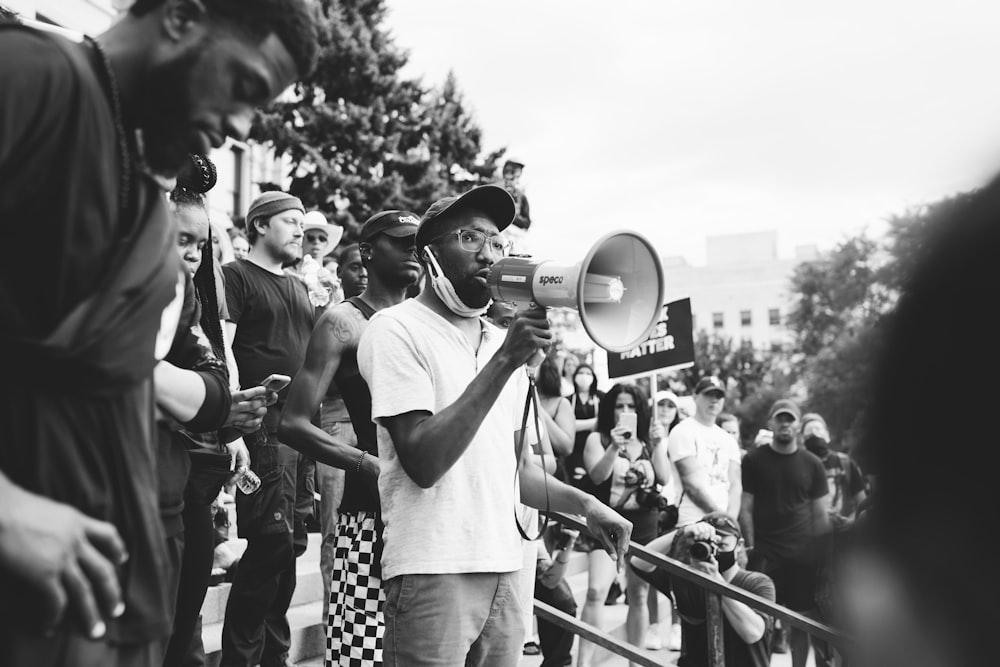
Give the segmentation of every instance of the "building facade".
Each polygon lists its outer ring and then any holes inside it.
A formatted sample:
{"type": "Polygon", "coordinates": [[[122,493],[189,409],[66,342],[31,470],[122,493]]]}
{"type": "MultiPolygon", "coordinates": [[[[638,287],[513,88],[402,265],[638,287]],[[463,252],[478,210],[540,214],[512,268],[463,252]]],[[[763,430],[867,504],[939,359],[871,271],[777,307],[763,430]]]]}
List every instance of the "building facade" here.
{"type": "Polygon", "coordinates": [[[747,343],[758,349],[772,349],[789,346],[793,339],[785,324],[790,305],[789,285],[795,267],[801,262],[817,258],[817,250],[812,246],[799,247],[794,258],[779,258],[777,251],[777,233],[773,231],[758,232],[708,237],[706,241],[707,249],[705,266],[692,266],[683,257],[664,257],[663,261],[668,301],[690,296],[695,331],[730,338],[735,346],[747,343]]]}

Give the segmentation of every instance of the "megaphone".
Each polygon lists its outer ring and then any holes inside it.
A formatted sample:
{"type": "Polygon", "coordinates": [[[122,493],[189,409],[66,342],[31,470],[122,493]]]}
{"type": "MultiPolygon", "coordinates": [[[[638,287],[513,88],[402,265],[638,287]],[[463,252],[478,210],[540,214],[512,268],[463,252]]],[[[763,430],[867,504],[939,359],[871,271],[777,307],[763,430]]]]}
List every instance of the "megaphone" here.
{"type": "Polygon", "coordinates": [[[563,307],[577,310],[587,334],[599,346],[610,352],[623,352],[634,348],[647,339],[659,320],[665,295],[664,274],[659,256],[650,242],[638,233],[630,231],[618,231],[607,234],[596,242],[581,262],[572,264],[521,257],[510,257],[499,260],[490,269],[487,282],[494,300],[522,303],[530,302],[545,307],[563,307]]]}

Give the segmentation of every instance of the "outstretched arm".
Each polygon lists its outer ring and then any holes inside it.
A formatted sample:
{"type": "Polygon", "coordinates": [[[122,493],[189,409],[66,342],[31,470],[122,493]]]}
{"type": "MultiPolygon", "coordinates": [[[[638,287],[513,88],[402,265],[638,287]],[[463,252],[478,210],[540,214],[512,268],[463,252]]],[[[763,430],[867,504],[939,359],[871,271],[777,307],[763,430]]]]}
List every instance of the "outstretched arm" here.
{"type": "Polygon", "coordinates": [[[521,499],[524,504],[538,509],[582,515],[586,517],[590,533],[599,540],[607,553],[617,561],[619,572],[625,563],[625,558],[632,529],[632,524],[619,514],[599,501],[594,496],[561,482],[545,472],[522,455],[519,467],[521,499]]]}

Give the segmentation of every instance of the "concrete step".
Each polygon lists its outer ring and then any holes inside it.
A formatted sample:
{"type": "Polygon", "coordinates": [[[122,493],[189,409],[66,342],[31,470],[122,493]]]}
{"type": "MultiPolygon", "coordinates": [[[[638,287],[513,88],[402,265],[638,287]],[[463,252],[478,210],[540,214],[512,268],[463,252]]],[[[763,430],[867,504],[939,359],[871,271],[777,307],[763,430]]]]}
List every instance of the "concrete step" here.
{"type": "MultiPolygon", "coordinates": [[[[322,622],[323,609],[326,604],[323,593],[322,577],[319,566],[319,554],[322,537],[316,533],[309,533],[307,550],[296,560],[296,587],[288,613],[288,618],[291,629],[291,657],[294,662],[312,658],[320,658],[320,665],[325,657],[326,643],[326,629],[322,622]]],[[[221,657],[221,636],[226,606],[231,587],[231,583],[223,583],[209,588],[202,606],[203,640],[209,667],[216,667],[221,657]]],[[[234,528],[228,544],[240,556],[245,549],[246,541],[236,537],[234,528]]]]}
{"type": "MultiPolygon", "coordinates": [[[[319,660],[315,664],[322,665],[325,658],[326,643],[325,628],[321,622],[322,604],[318,601],[291,607],[287,615],[291,631],[290,659],[301,665],[304,661],[319,660]]],[[[208,625],[203,625],[202,639],[205,647],[207,667],[218,667],[221,657],[222,621],[208,625]]]]}
{"type": "MultiPolygon", "coordinates": [[[[319,550],[322,537],[318,534],[312,533],[305,553],[296,560],[296,586],[291,605],[296,606],[322,601],[323,593],[322,577],[319,566],[319,550]]],[[[223,621],[231,584],[226,582],[208,588],[201,612],[204,625],[223,621]]],[[[228,542],[234,552],[241,556],[245,549],[246,541],[235,537],[228,542]]]]}

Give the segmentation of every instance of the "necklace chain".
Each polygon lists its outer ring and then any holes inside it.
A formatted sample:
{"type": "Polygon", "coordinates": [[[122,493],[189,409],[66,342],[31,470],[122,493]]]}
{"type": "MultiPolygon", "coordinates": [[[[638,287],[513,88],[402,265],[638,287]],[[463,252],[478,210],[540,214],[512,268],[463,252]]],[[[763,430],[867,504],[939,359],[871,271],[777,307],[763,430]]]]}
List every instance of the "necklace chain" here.
{"type": "Polygon", "coordinates": [[[115,130],[118,144],[121,167],[120,171],[119,204],[121,213],[125,214],[128,209],[130,190],[132,166],[131,153],[129,148],[127,131],[124,125],[119,88],[109,59],[103,48],[96,39],[88,37],[88,42],[99,56],[110,95],[115,130]]]}

